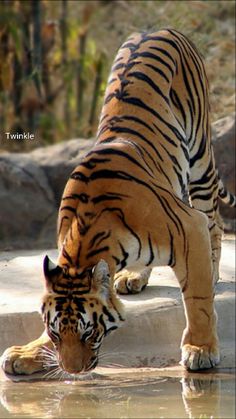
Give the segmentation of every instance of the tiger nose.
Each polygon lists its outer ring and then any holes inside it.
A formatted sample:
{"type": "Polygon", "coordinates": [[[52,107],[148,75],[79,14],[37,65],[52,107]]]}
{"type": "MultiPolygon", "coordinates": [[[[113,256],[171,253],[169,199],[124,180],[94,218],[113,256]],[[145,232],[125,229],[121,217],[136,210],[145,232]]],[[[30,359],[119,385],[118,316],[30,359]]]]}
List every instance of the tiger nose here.
{"type": "Polygon", "coordinates": [[[79,368],[78,367],[68,366],[66,364],[66,366],[61,362],[60,366],[62,369],[70,374],[78,374],[82,372],[83,372],[84,368],[83,370],[83,367],[79,368]]]}

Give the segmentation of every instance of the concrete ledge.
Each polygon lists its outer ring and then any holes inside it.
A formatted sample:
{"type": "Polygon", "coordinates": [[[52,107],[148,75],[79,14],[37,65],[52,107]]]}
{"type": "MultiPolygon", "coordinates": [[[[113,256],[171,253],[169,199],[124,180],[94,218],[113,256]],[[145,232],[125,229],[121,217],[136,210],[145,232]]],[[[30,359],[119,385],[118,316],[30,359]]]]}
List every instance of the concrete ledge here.
{"type": "MultiPolygon", "coordinates": [[[[126,309],[126,321],[123,327],[108,337],[104,342],[103,351],[107,353],[106,363],[112,363],[121,365],[125,367],[155,367],[162,368],[178,364],[180,357],[179,345],[185,321],[179,288],[173,273],[170,268],[159,268],[153,270],[150,282],[146,290],[141,294],[121,297],[126,309]]],[[[42,319],[37,311],[40,305],[40,300],[43,289],[43,281],[41,277],[42,261],[46,253],[55,261],[57,253],[53,250],[47,251],[30,251],[4,252],[0,258],[0,354],[10,345],[20,345],[38,337],[43,329],[42,319]]],[[[221,363],[219,368],[233,368],[235,364],[235,250],[235,242],[233,236],[228,236],[223,243],[221,267],[221,279],[217,285],[215,302],[218,315],[218,329],[221,347],[221,363]]]]}

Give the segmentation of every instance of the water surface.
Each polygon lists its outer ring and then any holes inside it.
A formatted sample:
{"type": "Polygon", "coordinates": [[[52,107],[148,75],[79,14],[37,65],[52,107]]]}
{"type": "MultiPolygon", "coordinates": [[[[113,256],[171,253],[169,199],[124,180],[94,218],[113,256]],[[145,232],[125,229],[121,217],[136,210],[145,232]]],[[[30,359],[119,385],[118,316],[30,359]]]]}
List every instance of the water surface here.
{"type": "Polygon", "coordinates": [[[233,375],[225,374],[221,378],[212,374],[206,375],[192,374],[184,378],[159,376],[152,373],[138,372],[134,374],[98,374],[94,373],[76,380],[72,379],[67,379],[63,381],[22,381],[18,382],[4,381],[0,383],[0,418],[100,418],[104,419],[109,418],[212,418],[235,418],[235,381],[233,375]]]}

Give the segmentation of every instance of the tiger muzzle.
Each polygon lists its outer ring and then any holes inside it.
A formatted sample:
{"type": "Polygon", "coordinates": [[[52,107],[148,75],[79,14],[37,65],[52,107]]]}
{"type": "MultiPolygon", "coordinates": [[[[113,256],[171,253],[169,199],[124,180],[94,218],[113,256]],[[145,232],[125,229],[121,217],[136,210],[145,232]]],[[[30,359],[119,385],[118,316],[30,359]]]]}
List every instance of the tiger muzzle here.
{"type": "Polygon", "coordinates": [[[58,359],[60,367],[65,371],[71,374],[78,374],[92,369],[96,366],[94,360],[94,355],[91,349],[79,341],[73,342],[71,340],[68,342],[62,342],[58,351],[58,359]]]}

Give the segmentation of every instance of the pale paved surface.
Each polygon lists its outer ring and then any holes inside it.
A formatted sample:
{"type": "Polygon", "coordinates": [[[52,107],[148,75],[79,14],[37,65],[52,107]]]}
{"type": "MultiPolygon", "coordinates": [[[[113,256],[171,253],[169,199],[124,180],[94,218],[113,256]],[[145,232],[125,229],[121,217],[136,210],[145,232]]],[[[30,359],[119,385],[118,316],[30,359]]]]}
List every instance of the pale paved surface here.
{"type": "MultiPolygon", "coordinates": [[[[117,363],[128,367],[132,366],[167,367],[177,365],[180,358],[179,346],[185,322],[180,292],[177,281],[170,268],[158,268],[153,271],[149,286],[142,294],[122,297],[127,312],[125,325],[105,340],[103,351],[107,352],[106,362],[117,363]]],[[[42,329],[42,321],[37,311],[40,306],[40,299],[43,290],[42,267],[42,262],[46,253],[56,262],[57,253],[54,249],[47,251],[31,251],[3,252],[0,257],[0,355],[6,347],[15,344],[23,344],[38,336],[42,329]]],[[[223,243],[221,266],[221,279],[216,288],[216,308],[218,315],[218,328],[221,345],[221,368],[233,368],[235,363],[235,237],[229,236],[223,243]]]]}

